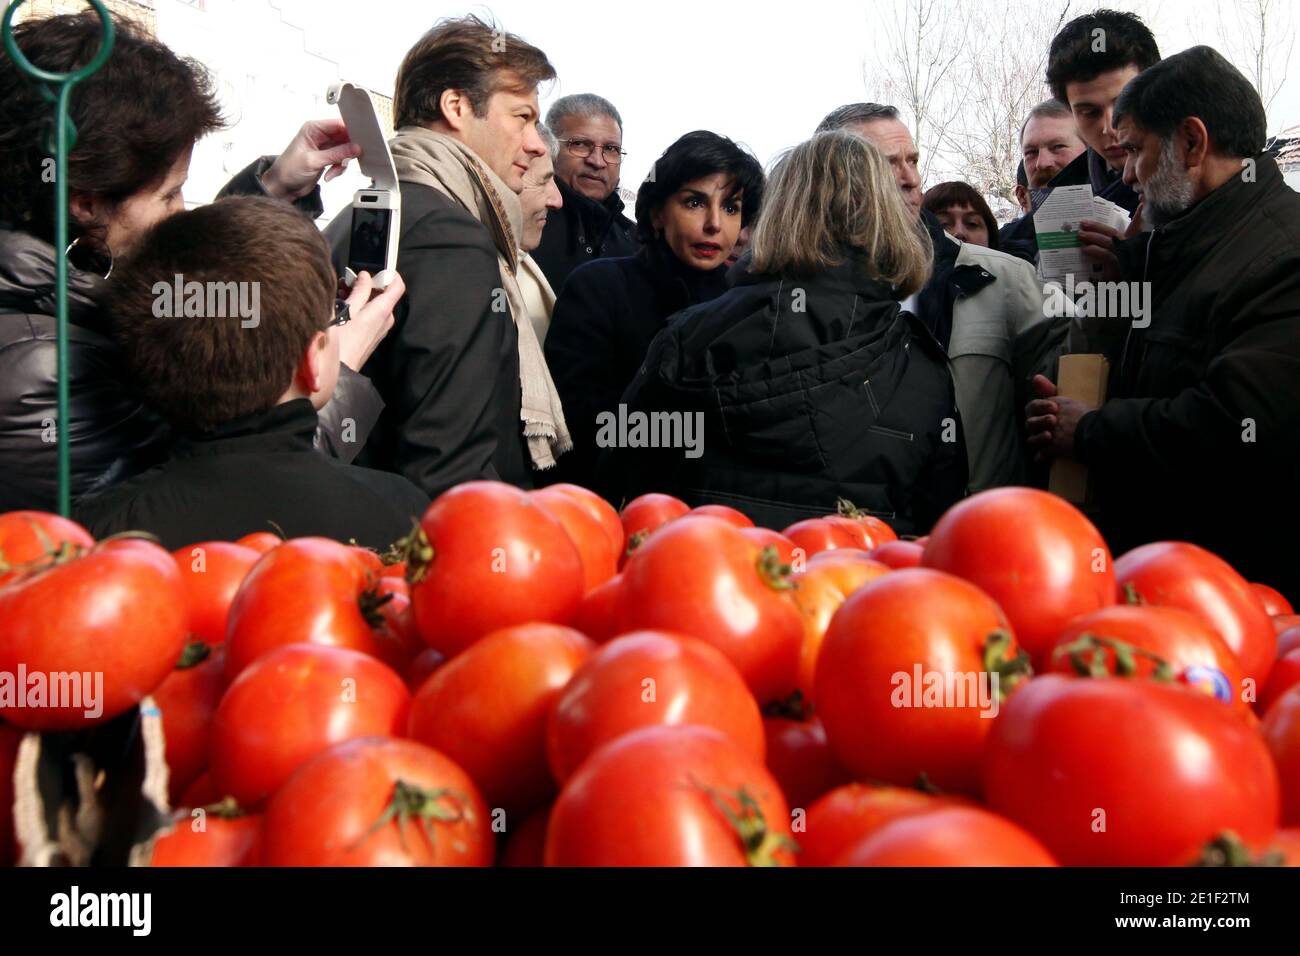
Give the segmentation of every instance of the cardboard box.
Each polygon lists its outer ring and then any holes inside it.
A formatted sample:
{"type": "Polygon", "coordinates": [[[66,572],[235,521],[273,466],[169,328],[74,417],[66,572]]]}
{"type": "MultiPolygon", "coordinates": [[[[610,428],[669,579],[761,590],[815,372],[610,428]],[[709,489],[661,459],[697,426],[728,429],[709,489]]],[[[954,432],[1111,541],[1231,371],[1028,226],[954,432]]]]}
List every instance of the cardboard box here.
{"type": "MultiPolygon", "coordinates": [[[[1108,362],[1103,354],[1071,354],[1060,357],[1057,386],[1059,395],[1081,401],[1093,408],[1098,408],[1104,402],[1108,376],[1108,362]]],[[[1052,462],[1048,490],[1077,505],[1087,503],[1089,496],[1088,472],[1086,466],[1076,460],[1060,458],[1052,462]]]]}

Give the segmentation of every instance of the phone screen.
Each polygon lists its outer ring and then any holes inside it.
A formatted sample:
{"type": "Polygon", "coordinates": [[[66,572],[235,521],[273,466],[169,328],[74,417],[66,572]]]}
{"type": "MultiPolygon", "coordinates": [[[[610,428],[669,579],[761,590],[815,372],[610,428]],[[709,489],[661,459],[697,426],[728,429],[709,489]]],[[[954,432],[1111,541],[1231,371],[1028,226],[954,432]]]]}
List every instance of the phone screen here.
{"type": "Polygon", "coordinates": [[[373,275],[383,271],[386,266],[385,258],[388,244],[391,210],[385,209],[364,209],[354,207],[348,265],[355,274],[365,271],[373,275]]]}

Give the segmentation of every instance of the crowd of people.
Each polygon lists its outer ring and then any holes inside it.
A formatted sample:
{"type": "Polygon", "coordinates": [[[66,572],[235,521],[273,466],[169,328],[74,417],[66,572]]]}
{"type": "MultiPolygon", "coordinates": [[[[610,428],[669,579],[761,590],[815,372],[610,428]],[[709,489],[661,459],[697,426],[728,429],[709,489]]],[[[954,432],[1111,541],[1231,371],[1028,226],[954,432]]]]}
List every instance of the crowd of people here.
{"type": "MultiPolygon", "coordinates": [[[[340,121],[308,121],[280,156],[257,159],[208,206],[184,212],[182,192],[194,143],[223,122],[205,70],[121,22],[113,55],[71,98],[77,137],[66,173],[70,199],[70,420],[56,421],[53,212],[43,97],[6,56],[0,63],[0,511],[54,507],[56,431],[70,437],[74,514],[96,533],[145,529],[170,547],[275,528],[382,547],[401,534],[429,500],[464,480],[495,479],[526,487],[566,480],[597,489],[616,505],[645,490],[731,506],[774,528],[830,510],[844,497],[907,534],[920,534],[963,495],[1014,483],[1045,486],[1051,461],[1071,457],[1090,470],[1099,525],[1116,553],[1149,540],[1183,539],[1209,546],[1249,576],[1300,600],[1300,563],[1290,545],[1300,521],[1293,489],[1300,478],[1300,202],[1266,152],[1264,105],[1246,78],[1209,46],[1161,59],[1155,36],[1135,15],[1101,9],[1069,21],[1051,42],[1045,79],[1053,94],[1024,117],[1016,195],[1024,216],[1000,229],[980,191],[959,181],[922,190],[917,143],[892,105],[854,102],[831,111],[768,169],[722,132],[691,130],[666,147],[637,192],[634,222],[619,196],[625,118],[599,94],[564,95],[541,116],[538,90],[557,75],[543,50],[474,17],[441,20],[407,52],[395,79],[393,156],[402,195],[396,281],[377,294],[368,275],[340,287],[351,230],[347,212],[320,232],[319,184],[359,155],[340,121]],[[1130,216],[1128,228],[1085,220],[1079,229],[1091,281],[1148,283],[1152,312],[1142,321],[1050,306],[1033,213],[1051,188],[1083,184],[1130,216]],[[156,288],[182,279],[206,284],[253,283],[260,291],[258,318],[159,314],[156,288]],[[1104,353],[1112,374],[1100,409],[1056,393],[1061,355],[1104,353]],[[699,422],[699,443],[612,440],[599,423],[612,413],[657,422],[699,422]]],[[[16,44],[35,65],[60,73],[86,63],[99,42],[96,16],[33,18],[15,28],[16,44]]]]}

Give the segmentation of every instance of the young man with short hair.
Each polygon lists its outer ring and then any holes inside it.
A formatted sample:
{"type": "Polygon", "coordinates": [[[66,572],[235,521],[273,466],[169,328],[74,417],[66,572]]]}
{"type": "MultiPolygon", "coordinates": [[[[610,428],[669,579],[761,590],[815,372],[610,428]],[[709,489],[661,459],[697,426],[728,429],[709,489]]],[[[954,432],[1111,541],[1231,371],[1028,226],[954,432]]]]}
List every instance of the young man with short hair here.
{"type": "MultiPolygon", "coordinates": [[[[336,280],[327,245],[315,225],[289,206],[262,198],[229,198],[168,218],[151,230],[128,261],[116,267],[107,302],[129,376],[144,399],[173,425],[179,437],[166,462],[98,495],[78,501],[75,516],[97,537],[130,530],[151,532],[170,550],[207,540],[234,540],[252,532],[279,529],[288,537],[321,536],[382,550],[407,533],[428,504],[428,497],[400,476],[347,465],[312,449],[318,411],[329,400],[339,375],[337,326],[348,319],[348,305],[335,299],[336,280]]],[[[391,309],[404,290],[400,278],[368,306],[391,309]]]]}

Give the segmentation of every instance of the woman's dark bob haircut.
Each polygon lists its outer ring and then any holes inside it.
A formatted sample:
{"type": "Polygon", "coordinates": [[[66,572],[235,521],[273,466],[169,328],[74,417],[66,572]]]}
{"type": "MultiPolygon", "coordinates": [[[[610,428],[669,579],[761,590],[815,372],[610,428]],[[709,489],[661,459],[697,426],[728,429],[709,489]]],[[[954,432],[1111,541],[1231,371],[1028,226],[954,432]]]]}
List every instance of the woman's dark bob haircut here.
{"type": "Polygon", "coordinates": [[[708,131],[694,131],[684,135],[672,144],[653,165],[651,172],[639,188],[635,208],[638,235],[643,243],[653,242],[655,238],[651,215],[663,206],[671,196],[691,181],[721,173],[730,177],[734,184],[734,194],[741,195],[742,227],[754,222],[761,206],[764,178],[762,167],[752,154],[728,138],[708,131]]]}

